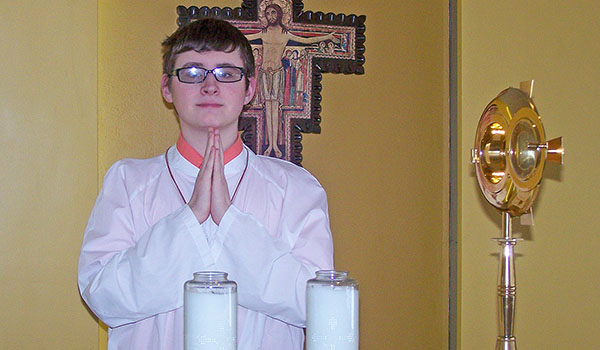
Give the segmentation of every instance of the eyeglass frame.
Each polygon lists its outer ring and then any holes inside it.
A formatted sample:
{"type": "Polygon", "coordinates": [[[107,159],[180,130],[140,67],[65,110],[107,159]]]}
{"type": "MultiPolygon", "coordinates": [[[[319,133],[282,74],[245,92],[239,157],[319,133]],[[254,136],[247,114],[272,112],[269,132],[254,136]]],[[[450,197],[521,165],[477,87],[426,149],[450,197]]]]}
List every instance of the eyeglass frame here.
{"type": "Polygon", "coordinates": [[[216,67],[210,70],[202,67],[192,66],[188,66],[172,70],[174,71],[167,75],[171,77],[176,76],[179,82],[186,84],[199,84],[203,83],[206,79],[209,73],[212,74],[216,81],[223,83],[233,83],[241,81],[246,75],[245,69],[242,67],[232,66],[216,67]],[[241,74],[239,79],[234,81],[220,81],[218,77],[214,73],[215,70],[223,69],[226,68],[234,68],[239,69],[241,74]],[[179,72],[186,69],[191,69],[189,68],[194,68],[204,72],[202,80],[197,82],[188,82],[182,81],[179,75],[179,72]]]}

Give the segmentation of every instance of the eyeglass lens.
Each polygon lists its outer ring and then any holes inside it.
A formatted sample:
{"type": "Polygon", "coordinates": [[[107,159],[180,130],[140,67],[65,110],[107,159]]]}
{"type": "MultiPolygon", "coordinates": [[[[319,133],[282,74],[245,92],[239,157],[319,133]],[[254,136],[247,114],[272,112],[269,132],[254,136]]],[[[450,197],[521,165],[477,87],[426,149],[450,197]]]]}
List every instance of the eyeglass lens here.
{"type": "Polygon", "coordinates": [[[220,82],[236,82],[242,79],[243,73],[243,69],[238,67],[217,67],[211,70],[209,70],[199,67],[184,67],[176,70],[178,78],[181,82],[188,83],[200,83],[205,80],[208,73],[212,73],[216,80],[220,82]]]}

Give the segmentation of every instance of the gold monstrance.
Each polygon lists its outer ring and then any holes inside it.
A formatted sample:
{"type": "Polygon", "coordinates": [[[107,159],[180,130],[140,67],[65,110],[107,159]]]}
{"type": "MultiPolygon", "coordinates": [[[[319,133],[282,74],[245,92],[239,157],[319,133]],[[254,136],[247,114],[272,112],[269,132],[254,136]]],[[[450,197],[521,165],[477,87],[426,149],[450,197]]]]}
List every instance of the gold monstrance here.
{"type": "Polygon", "coordinates": [[[532,100],[533,81],[521,82],[520,89],[510,88],[503,91],[487,105],[479,121],[475,141],[475,146],[471,152],[471,159],[475,167],[477,178],[481,191],[488,202],[502,212],[502,223],[503,237],[495,239],[501,247],[498,281],[498,302],[501,334],[497,337],[496,350],[517,350],[516,339],[513,334],[516,294],[516,285],[513,249],[518,240],[512,237],[511,218],[520,216],[522,224],[533,224],[532,205],[538,193],[546,160],[562,164],[564,154],[561,137],[547,141],[541,119],[532,100]]]}

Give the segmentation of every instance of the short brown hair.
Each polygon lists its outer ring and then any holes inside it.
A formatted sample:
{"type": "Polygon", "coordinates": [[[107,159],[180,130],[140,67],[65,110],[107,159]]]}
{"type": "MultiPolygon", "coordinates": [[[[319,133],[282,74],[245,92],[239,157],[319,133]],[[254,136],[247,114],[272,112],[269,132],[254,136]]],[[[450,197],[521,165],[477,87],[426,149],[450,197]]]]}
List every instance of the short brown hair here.
{"type": "Polygon", "coordinates": [[[212,51],[233,52],[238,48],[244,65],[244,73],[247,84],[249,78],[254,76],[255,70],[254,57],[252,53],[252,49],[246,37],[234,26],[226,21],[214,18],[205,18],[190,23],[179,28],[162,42],[163,54],[163,74],[171,74],[174,68],[175,61],[178,54],[192,50],[199,52],[212,51]]]}

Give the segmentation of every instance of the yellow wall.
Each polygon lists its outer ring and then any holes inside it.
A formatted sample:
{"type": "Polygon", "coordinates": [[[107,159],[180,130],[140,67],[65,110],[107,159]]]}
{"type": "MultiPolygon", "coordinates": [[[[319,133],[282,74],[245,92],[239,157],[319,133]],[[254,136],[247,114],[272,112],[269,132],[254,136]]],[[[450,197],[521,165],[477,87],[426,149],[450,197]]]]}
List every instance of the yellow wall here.
{"type": "Polygon", "coordinates": [[[600,328],[600,296],[597,286],[600,279],[600,221],[597,211],[600,193],[596,180],[600,175],[596,143],[599,138],[600,121],[596,107],[600,90],[600,20],[600,3],[594,0],[554,3],[535,1],[463,1],[461,13],[462,96],[460,166],[462,170],[461,189],[461,283],[461,331],[462,349],[493,349],[496,335],[496,279],[498,247],[490,238],[500,236],[500,216],[482,199],[469,159],[478,120],[484,107],[501,90],[510,85],[518,87],[521,80],[535,79],[534,100],[540,112],[548,137],[563,136],[566,150],[564,166],[547,165],[540,193],[534,206],[535,226],[524,231],[523,240],[516,245],[517,291],[516,327],[517,345],[524,349],[599,349],[600,343],[597,333],[600,328]]]}
{"type": "MultiPolygon", "coordinates": [[[[329,195],[331,221],[335,242],[335,260],[337,268],[349,270],[361,285],[361,346],[365,349],[442,349],[446,340],[446,274],[443,196],[446,186],[444,177],[446,78],[444,49],[446,34],[446,5],[444,1],[327,1],[305,0],[305,9],[324,12],[365,14],[367,19],[365,76],[325,75],[323,83],[322,135],[304,135],[304,166],[319,178],[329,195]]],[[[165,107],[159,94],[160,62],[160,41],[177,28],[175,8],[181,1],[146,2],[115,0],[99,2],[99,171],[102,175],[114,161],[123,157],[145,157],[161,153],[176,140],[178,129],[172,112],[165,107]]],[[[184,5],[239,6],[242,1],[203,1],[199,2],[183,2],[184,5]]]]}
{"type": "MultiPolygon", "coordinates": [[[[181,1],[140,2],[131,0],[74,1],[69,0],[1,2],[0,51],[4,84],[0,84],[0,142],[3,164],[0,192],[0,343],[1,349],[97,349],[97,325],[77,295],[76,267],[83,231],[101,179],[109,165],[121,157],[145,157],[161,153],[175,141],[178,131],[173,113],[164,106],[159,93],[160,63],[160,41],[175,29],[175,8],[181,1]]],[[[440,349],[445,347],[447,314],[445,224],[447,95],[446,42],[446,3],[442,1],[304,1],[306,10],[367,15],[367,59],[365,76],[324,75],[322,135],[304,135],[304,165],[322,181],[329,195],[331,222],[335,239],[337,268],[346,269],[361,283],[361,346],[365,349],[440,349]]],[[[238,7],[241,1],[206,1],[202,4],[238,7]]]]}
{"type": "Polygon", "coordinates": [[[0,1],[0,75],[2,79],[0,86],[0,203],[0,349],[92,349],[96,347],[96,324],[82,303],[77,290],[77,262],[82,234],[97,191],[97,108],[96,1],[24,1],[0,1]]]}

